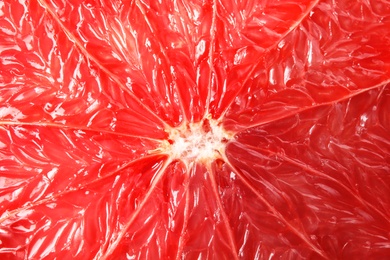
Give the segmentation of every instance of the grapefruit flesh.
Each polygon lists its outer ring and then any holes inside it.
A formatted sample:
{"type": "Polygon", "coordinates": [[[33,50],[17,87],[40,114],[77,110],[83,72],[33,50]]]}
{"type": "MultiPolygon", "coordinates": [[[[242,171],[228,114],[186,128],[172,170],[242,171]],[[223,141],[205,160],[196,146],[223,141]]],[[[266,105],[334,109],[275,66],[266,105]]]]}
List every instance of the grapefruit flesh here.
{"type": "Polygon", "coordinates": [[[5,1],[0,3],[0,258],[6,259],[374,259],[390,258],[390,6],[385,0],[357,1],[344,0],[218,1],[120,1],[33,0],[24,2],[5,1]]]}

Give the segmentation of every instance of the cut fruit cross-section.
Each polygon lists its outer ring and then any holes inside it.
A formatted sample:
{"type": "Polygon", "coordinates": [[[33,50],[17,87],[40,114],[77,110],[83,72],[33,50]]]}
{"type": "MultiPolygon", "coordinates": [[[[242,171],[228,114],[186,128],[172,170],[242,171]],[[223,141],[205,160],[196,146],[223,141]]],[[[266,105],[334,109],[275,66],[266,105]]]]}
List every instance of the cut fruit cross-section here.
{"type": "Polygon", "coordinates": [[[299,259],[390,259],[390,3],[385,0],[244,0],[174,0],[160,1],[38,0],[18,1],[0,1],[0,259],[299,259]]]}

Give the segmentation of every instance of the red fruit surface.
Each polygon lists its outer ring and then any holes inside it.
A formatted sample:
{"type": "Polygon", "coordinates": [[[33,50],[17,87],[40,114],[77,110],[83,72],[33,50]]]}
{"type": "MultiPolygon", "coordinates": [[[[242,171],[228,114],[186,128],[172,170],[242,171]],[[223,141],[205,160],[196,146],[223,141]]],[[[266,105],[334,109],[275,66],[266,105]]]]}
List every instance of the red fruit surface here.
{"type": "Polygon", "coordinates": [[[172,0],[166,1],[130,0],[34,0],[18,1],[0,1],[0,259],[390,259],[390,3],[386,0],[172,0]]]}

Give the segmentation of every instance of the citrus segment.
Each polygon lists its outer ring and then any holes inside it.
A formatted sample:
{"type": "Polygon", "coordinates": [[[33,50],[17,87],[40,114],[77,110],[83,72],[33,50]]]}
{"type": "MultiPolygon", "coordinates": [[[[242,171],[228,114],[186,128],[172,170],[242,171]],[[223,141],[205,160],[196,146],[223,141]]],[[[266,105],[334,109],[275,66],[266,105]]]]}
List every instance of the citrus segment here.
{"type": "Polygon", "coordinates": [[[235,245],[231,243],[232,239],[231,227],[227,224],[226,214],[223,209],[219,204],[219,198],[213,185],[215,184],[213,178],[214,173],[201,164],[195,164],[188,172],[189,177],[188,200],[188,214],[186,222],[183,253],[182,251],[182,257],[195,258],[208,258],[216,256],[215,252],[219,252],[217,257],[235,259],[237,256],[235,245]]]}
{"type": "MultiPolygon", "coordinates": [[[[195,17],[178,16],[177,10],[188,8],[179,2],[176,6],[170,1],[163,4],[149,3],[142,1],[134,1],[127,3],[101,3],[97,1],[92,1],[81,4],[77,1],[69,1],[60,5],[54,1],[40,2],[56,17],[64,28],[100,66],[106,70],[117,81],[121,83],[123,89],[132,93],[160,117],[172,125],[177,125],[186,119],[190,121],[200,117],[204,113],[198,109],[204,107],[205,97],[201,101],[199,91],[196,84],[197,78],[196,67],[193,61],[199,52],[193,43],[196,39],[197,31],[196,25],[199,14],[195,17]],[[191,28],[183,28],[183,24],[188,24],[191,28]],[[66,17],[76,17],[79,19],[66,19],[66,17]],[[182,17],[186,21],[180,21],[182,17]]],[[[203,7],[196,2],[189,8],[199,8],[201,13],[203,7]]]]}
{"type": "Polygon", "coordinates": [[[297,229],[307,233],[310,239],[315,238],[321,249],[326,251],[330,259],[344,255],[357,256],[357,252],[364,253],[368,256],[384,257],[390,251],[381,249],[382,245],[388,245],[387,232],[390,226],[389,197],[390,191],[388,171],[390,145],[377,139],[378,134],[388,136],[389,128],[379,120],[377,111],[382,104],[387,103],[389,87],[382,90],[375,90],[359,95],[347,101],[312,109],[278,121],[251,129],[239,135],[237,142],[227,146],[227,154],[230,162],[244,178],[275,210],[297,229]],[[370,240],[370,251],[359,251],[370,240]],[[376,189],[367,189],[367,184],[376,189]],[[347,244],[348,248],[342,248],[347,244]]]}
{"type": "Polygon", "coordinates": [[[238,3],[231,1],[218,1],[217,7],[215,51],[213,58],[215,81],[211,87],[210,108],[209,112],[216,118],[220,118],[234,100],[241,89],[245,92],[251,81],[252,77],[261,76],[262,69],[257,68],[257,64],[267,60],[264,56],[267,50],[276,48],[277,44],[300,24],[300,23],[312,10],[319,1],[309,0],[297,1],[284,0],[282,1],[246,1],[238,3]]]}
{"type": "MultiPolygon", "coordinates": [[[[237,97],[232,94],[232,103],[226,115],[226,127],[238,129],[268,122],[273,120],[309,107],[348,98],[372,88],[379,88],[390,82],[390,55],[388,51],[390,44],[388,34],[390,11],[384,11],[379,14],[372,12],[363,12],[364,20],[358,19],[347,14],[343,6],[345,1],[321,1],[301,23],[268,52],[259,54],[261,59],[253,65],[253,73],[245,77],[245,85],[237,97]]],[[[243,61],[255,55],[252,51],[242,50],[243,61]]],[[[357,2],[355,7],[363,10],[368,7],[361,2],[357,2]]]]}
{"type": "Polygon", "coordinates": [[[32,204],[44,202],[53,197],[57,197],[72,190],[83,188],[87,184],[98,180],[121,170],[121,168],[136,160],[141,156],[148,156],[150,150],[155,149],[159,144],[153,141],[104,133],[97,133],[92,131],[74,130],[68,130],[46,127],[24,126],[1,126],[0,131],[0,142],[2,150],[1,166],[0,170],[2,187],[0,196],[1,200],[0,211],[3,215],[0,219],[7,218],[7,214],[27,210],[32,204]]]}
{"type": "Polygon", "coordinates": [[[131,2],[131,5],[114,4],[112,8],[105,8],[112,3],[101,3],[97,1],[84,2],[81,6],[78,1],[62,3],[58,6],[54,1],[39,1],[42,5],[61,26],[73,41],[102,69],[108,73],[112,79],[119,83],[123,90],[135,96],[161,118],[172,124],[178,124],[182,119],[183,115],[180,106],[178,92],[172,82],[170,71],[165,51],[156,36],[157,32],[154,23],[144,15],[145,8],[142,3],[131,2]],[[66,17],[77,17],[77,19],[66,19],[66,17]]]}
{"type": "Polygon", "coordinates": [[[112,242],[104,253],[98,253],[99,258],[123,257],[140,259],[145,257],[158,258],[199,258],[212,256],[216,250],[221,250],[221,256],[235,258],[236,254],[230,243],[226,244],[224,238],[231,236],[230,227],[226,226],[223,210],[218,204],[213,196],[214,192],[208,170],[200,164],[196,164],[188,171],[181,162],[174,162],[167,167],[159,182],[150,190],[143,200],[138,201],[141,208],[133,213],[138,214],[136,218],[128,217],[128,222],[124,224],[118,234],[112,237],[112,242]]]}
{"type": "Polygon", "coordinates": [[[172,85],[176,87],[178,92],[185,118],[184,122],[199,122],[207,113],[207,104],[209,97],[210,87],[213,83],[212,59],[210,54],[214,51],[214,47],[215,27],[214,22],[216,13],[214,4],[206,1],[166,1],[159,3],[159,1],[143,1],[148,11],[143,14],[151,21],[158,21],[154,24],[161,45],[166,51],[166,56],[169,60],[170,68],[170,72],[172,76],[172,85]]]}
{"type": "MultiPolygon", "coordinates": [[[[306,205],[300,203],[300,195],[293,190],[285,189],[281,192],[274,188],[273,192],[268,192],[258,187],[253,182],[256,176],[248,176],[250,174],[250,164],[255,164],[254,161],[244,157],[246,154],[241,154],[243,156],[232,159],[232,163],[237,169],[233,168],[227,164],[221,163],[217,171],[217,177],[220,195],[232,229],[238,250],[237,252],[240,259],[266,259],[272,256],[286,258],[319,258],[326,256],[327,253],[316,243],[315,239],[311,239],[303,226],[307,227],[312,219],[304,213],[307,213],[306,205]],[[275,192],[274,198],[268,196],[275,192]],[[245,158],[246,162],[239,162],[245,158]]],[[[233,156],[236,156],[242,152],[235,147],[230,146],[229,150],[235,150],[240,152],[233,156]]],[[[256,154],[251,150],[252,155],[256,154]]],[[[263,161],[258,159],[259,163],[263,161]]]]}
{"type": "Polygon", "coordinates": [[[312,9],[319,1],[317,0],[303,0],[293,1],[289,0],[275,1],[247,1],[235,2],[231,0],[219,0],[217,7],[218,19],[217,26],[218,32],[217,50],[223,50],[236,49],[252,45],[262,48],[268,48],[276,44],[309,13],[312,9]]]}
{"type": "MultiPolygon", "coordinates": [[[[5,124],[18,122],[36,125],[49,125],[56,127],[78,128],[120,133],[157,138],[165,137],[162,122],[144,108],[140,102],[122,91],[116,82],[111,79],[108,75],[86,57],[67,37],[60,26],[35,2],[31,1],[23,6],[17,3],[11,6],[16,10],[25,8],[29,11],[25,13],[15,12],[14,16],[15,22],[20,20],[20,26],[15,28],[15,32],[11,34],[9,31],[0,31],[3,46],[1,51],[2,59],[0,70],[5,72],[1,74],[0,94],[0,124],[5,124]]],[[[11,10],[9,5],[3,7],[5,13],[11,10]]]]}
{"type": "Polygon", "coordinates": [[[118,241],[119,243],[114,246],[108,246],[105,251],[99,252],[99,258],[103,257],[109,259],[113,257],[118,258],[124,257],[137,259],[147,257],[156,258],[174,258],[179,254],[180,241],[185,231],[183,227],[185,221],[185,217],[184,213],[188,203],[186,196],[188,185],[188,177],[179,163],[172,163],[166,168],[166,173],[161,176],[162,178],[153,189],[146,201],[141,200],[137,200],[138,205],[142,205],[137,217],[132,219],[131,225],[125,222],[120,232],[125,236],[119,237],[115,236],[111,239],[112,245],[118,241]]]}
{"type": "MultiPolygon", "coordinates": [[[[137,211],[143,199],[151,188],[156,172],[163,163],[164,158],[156,157],[141,160],[123,167],[114,169],[110,172],[101,172],[107,176],[96,177],[91,181],[79,181],[80,187],[69,187],[65,190],[53,194],[45,198],[24,206],[14,215],[13,212],[1,220],[0,227],[2,231],[0,235],[2,243],[2,249],[0,255],[11,258],[41,258],[70,257],[93,259],[100,252],[108,247],[109,242],[114,240],[120,234],[127,222],[137,211]],[[7,234],[12,234],[13,239],[9,239],[7,234]]],[[[63,179],[65,174],[61,172],[63,179]]]]}

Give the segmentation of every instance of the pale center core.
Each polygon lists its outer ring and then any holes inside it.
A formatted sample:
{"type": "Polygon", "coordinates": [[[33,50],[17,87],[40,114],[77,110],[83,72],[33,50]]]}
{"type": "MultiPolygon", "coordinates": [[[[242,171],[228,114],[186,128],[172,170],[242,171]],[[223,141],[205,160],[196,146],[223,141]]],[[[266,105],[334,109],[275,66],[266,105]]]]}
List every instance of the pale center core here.
{"type": "Polygon", "coordinates": [[[226,143],[232,138],[232,134],[224,130],[222,126],[219,123],[212,119],[206,119],[198,123],[192,123],[171,129],[169,133],[169,144],[165,149],[172,159],[178,159],[182,161],[187,165],[191,164],[193,162],[210,162],[220,157],[224,152],[226,143]]]}

